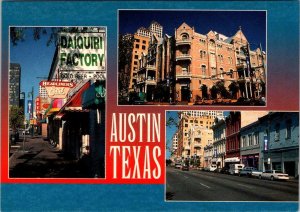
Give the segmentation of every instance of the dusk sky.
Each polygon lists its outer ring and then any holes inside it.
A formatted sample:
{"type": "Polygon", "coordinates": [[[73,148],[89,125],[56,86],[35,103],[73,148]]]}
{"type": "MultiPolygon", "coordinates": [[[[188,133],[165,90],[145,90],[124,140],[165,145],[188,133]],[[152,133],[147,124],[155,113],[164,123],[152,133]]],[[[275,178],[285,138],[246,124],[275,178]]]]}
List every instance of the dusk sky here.
{"type": "Polygon", "coordinates": [[[148,27],[152,21],[156,21],[163,26],[163,34],[167,34],[173,36],[176,28],[177,28],[184,22],[190,26],[195,28],[195,31],[202,34],[206,34],[211,30],[216,31],[229,37],[233,36],[241,26],[243,32],[250,43],[252,49],[257,48],[261,42],[264,51],[266,48],[266,11],[197,11],[187,10],[183,11],[173,10],[119,10],[119,34],[131,33],[135,33],[139,27],[148,27]]]}

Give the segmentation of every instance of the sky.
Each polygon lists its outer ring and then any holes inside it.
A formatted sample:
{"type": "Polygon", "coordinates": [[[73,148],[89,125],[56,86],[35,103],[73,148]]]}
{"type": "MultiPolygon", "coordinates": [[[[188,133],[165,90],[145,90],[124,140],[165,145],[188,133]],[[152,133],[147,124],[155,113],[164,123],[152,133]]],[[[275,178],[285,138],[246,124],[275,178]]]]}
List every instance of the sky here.
{"type": "Polygon", "coordinates": [[[174,35],[175,29],[179,27],[184,22],[190,26],[195,27],[195,31],[202,34],[206,34],[211,30],[216,31],[229,37],[233,36],[238,30],[241,25],[242,30],[249,42],[252,49],[259,47],[260,42],[264,51],[266,48],[266,11],[189,11],[159,10],[147,10],[149,11],[141,10],[119,10],[119,34],[131,33],[135,33],[139,27],[148,27],[152,21],[156,21],[163,26],[163,34],[174,35]]]}
{"type": "Polygon", "coordinates": [[[19,63],[21,66],[21,92],[25,92],[25,109],[27,116],[27,100],[31,99],[31,95],[29,99],[28,93],[32,91],[32,86],[34,90],[34,100],[39,94],[39,82],[45,79],[47,79],[50,69],[55,50],[55,45],[53,44],[47,47],[46,45],[48,37],[47,35],[42,35],[40,40],[35,41],[33,38],[32,28],[28,28],[25,32],[24,42],[19,41],[15,47],[10,41],[10,63],[19,63]]]}

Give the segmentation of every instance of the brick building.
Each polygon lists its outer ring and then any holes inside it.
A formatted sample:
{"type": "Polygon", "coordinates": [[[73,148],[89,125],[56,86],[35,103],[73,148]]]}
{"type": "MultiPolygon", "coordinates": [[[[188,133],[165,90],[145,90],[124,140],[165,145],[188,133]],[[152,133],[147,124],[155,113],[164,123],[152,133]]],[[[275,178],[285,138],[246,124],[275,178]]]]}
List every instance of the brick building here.
{"type": "Polygon", "coordinates": [[[240,28],[233,37],[228,37],[215,31],[211,31],[204,35],[196,32],[194,28],[184,23],[177,28],[175,33],[176,47],[176,85],[177,101],[183,101],[194,102],[200,99],[207,98],[217,99],[218,98],[229,98],[236,99],[240,97],[249,98],[258,98],[264,94],[265,70],[264,66],[265,62],[265,53],[258,49],[251,51],[249,43],[245,36],[240,28]],[[224,87],[227,89],[220,92],[216,91],[224,87]]]}

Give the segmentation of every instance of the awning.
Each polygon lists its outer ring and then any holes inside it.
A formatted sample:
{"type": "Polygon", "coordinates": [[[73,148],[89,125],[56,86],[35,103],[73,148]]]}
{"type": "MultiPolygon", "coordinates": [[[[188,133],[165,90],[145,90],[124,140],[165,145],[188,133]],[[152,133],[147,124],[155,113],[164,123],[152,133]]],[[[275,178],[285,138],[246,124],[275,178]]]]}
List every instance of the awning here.
{"type": "Polygon", "coordinates": [[[52,115],[54,113],[58,112],[60,110],[64,103],[64,99],[53,99],[47,110],[45,111],[45,115],[48,116],[52,115]]]}
{"type": "Polygon", "coordinates": [[[89,110],[83,110],[81,105],[83,94],[90,86],[90,82],[88,81],[79,88],[69,99],[59,111],[55,118],[56,119],[61,119],[65,113],[66,111],[71,112],[86,112],[89,110]]]}
{"type": "Polygon", "coordinates": [[[226,162],[240,162],[240,159],[237,157],[233,157],[231,158],[227,158],[223,161],[226,162]]]}
{"type": "Polygon", "coordinates": [[[105,103],[105,98],[106,94],[105,83],[104,81],[97,81],[89,87],[83,94],[82,103],[82,107],[85,108],[89,108],[93,107],[98,106],[105,103]]]}

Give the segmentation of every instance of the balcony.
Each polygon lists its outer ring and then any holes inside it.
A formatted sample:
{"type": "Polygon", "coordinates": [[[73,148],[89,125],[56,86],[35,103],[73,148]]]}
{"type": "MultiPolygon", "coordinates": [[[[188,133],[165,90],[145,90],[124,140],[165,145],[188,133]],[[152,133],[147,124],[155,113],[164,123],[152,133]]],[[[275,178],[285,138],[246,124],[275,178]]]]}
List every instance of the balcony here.
{"type": "Polygon", "coordinates": [[[184,146],[184,150],[190,150],[190,146],[184,146]]]}
{"type": "Polygon", "coordinates": [[[195,143],[194,146],[194,148],[201,148],[201,144],[199,143],[195,143]]]}
{"type": "Polygon", "coordinates": [[[189,39],[183,39],[181,40],[176,40],[176,46],[185,45],[191,45],[191,40],[189,39]]]}
{"type": "Polygon", "coordinates": [[[176,80],[179,79],[191,79],[192,75],[190,72],[186,71],[181,71],[183,72],[176,73],[176,80]]]}
{"type": "Polygon", "coordinates": [[[151,70],[155,71],[156,69],[155,65],[148,65],[146,66],[147,70],[151,70]]]}
{"type": "Polygon", "coordinates": [[[186,54],[180,54],[176,55],[176,61],[182,61],[187,60],[191,61],[192,59],[191,55],[188,53],[186,54]]]}
{"type": "Polygon", "coordinates": [[[247,68],[246,64],[242,63],[238,63],[236,66],[237,69],[246,69],[247,68]]]}
{"type": "Polygon", "coordinates": [[[156,85],[157,84],[155,78],[153,77],[144,78],[146,77],[141,77],[137,79],[137,84],[143,84],[144,83],[148,85],[156,85]]]}
{"type": "Polygon", "coordinates": [[[146,79],[145,82],[147,85],[156,85],[157,84],[155,79],[146,79]]]}

